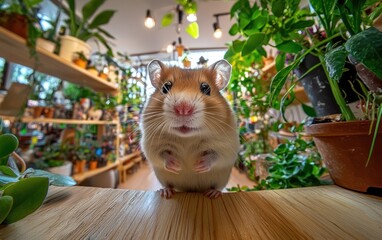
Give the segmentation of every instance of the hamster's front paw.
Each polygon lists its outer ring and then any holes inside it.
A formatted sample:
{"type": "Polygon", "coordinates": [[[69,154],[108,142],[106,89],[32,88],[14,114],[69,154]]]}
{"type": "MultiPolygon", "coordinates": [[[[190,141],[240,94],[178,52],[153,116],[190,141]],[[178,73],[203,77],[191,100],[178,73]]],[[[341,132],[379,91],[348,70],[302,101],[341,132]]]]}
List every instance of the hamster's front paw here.
{"type": "Polygon", "coordinates": [[[167,187],[159,190],[161,197],[165,197],[167,199],[171,198],[175,193],[175,190],[171,187],[167,187]]]}
{"type": "Polygon", "coordinates": [[[194,171],[198,173],[204,173],[210,171],[213,163],[216,160],[217,156],[216,152],[212,151],[206,151],[202,153],[202,157],[194,163],[194,171]]]}
{"type": "Polygon", "coordinates": [[[222,195],[221,191],[214,189],[209,189],[211,190],[206,190],[208,191],[204,192],[204,196],[205,196],[211,199],[215,199],[221,196],[222,195]]]}
{"type": "Polygon", "coordinates": [[[165,151],[163,154],[164,160],[164,169],[175,174],[179,174],[179,171],[182,169],[179,161],[173,157],[169,151],[165,151]]]}

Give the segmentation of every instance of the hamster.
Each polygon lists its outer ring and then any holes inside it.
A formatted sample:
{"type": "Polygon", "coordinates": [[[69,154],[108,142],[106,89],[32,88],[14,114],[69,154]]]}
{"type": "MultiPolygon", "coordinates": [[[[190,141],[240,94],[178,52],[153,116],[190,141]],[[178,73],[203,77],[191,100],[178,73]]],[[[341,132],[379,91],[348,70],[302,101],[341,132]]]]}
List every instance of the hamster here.
{"type": "Polygon", "coordinates": [[[221,191],[227,184],[233,166],[236,160],[240,145],[238,132],[234,115],[228,103],[220,93],[228,84],[231,73],[231,66],[226,60],[220,60],[207,68],[193,69],[183,69],[176,67],[169,67],[158,60],[153,60],[148,66],[148,73],[152,84],[155,88],[155,92],[150,97],[143,111],[141,122],[142,137],[141,146],[143,152],[150,163],[159,181],[165,187],[159,191],[162,197],[171,198],[176,191],[187,192],[203,192],[208,198],[216,198],[221,195],[221,191]]]}

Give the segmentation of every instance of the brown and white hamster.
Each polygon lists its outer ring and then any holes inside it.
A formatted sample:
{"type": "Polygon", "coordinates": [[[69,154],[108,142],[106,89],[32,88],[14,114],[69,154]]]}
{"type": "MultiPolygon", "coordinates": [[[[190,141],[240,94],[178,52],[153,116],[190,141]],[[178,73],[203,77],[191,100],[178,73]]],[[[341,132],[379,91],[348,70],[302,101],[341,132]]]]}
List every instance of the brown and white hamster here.
{"type": "Polygon", "coordinates": [[[148,73],[152,84],[155,88],[155,92],[151,96],[143,112],[141,124],[142,133],[141,146],[146,157],[151,163],[158,179],[165,188],[160,190],[162,197],[170,198],[176,191],[189,192],[204,192],[207,197],[214,198],[221,196],[221,191],[226,185],[239,150],[239,138],[234,115],[228,103],[220,93],[228,84],[231,73],[231,66],[226,60],[220,60],[207,68],[195,69],[183,69],[176,67],[168,67],[158,60],[153,60],[148,66],[148,73]]]}

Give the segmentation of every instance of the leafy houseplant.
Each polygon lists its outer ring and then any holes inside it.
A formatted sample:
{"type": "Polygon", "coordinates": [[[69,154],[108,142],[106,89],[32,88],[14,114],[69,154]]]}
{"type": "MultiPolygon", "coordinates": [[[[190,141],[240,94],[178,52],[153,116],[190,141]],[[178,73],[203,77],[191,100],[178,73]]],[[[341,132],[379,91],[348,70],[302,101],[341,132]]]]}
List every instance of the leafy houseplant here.
{"type": "Polygon", "coordinates": [[[39,170],[35,170],[30,168],[23,172],[19,172],[18,168],[12,167],[15,165],[8,165],[11,161],[9,156],[23,161],[18,155],[14,153],[18,146],[18,139],[12,134],[2,134],[0,137],[0,199],[0,223],[11,224],[23,218],[37,210],[42,204],[48,192],[49,184],[60,186],[68,186],[75,185],[73,178],[53,174],[39,170]]]}
{"type": "MultiPolygon", "coordinates": [[[[268,176],[264,179],[257,179],[257,184],[255,187],[251,188],[247,186],[240,186],[229,189],[231,191],[251,191],[258,190],[291,188],[312,186],[316,186],[321,184],[320,178],[326,169],[322,165],[321,158],[315,149],[313,141],[305,141],[299,137],[294,140],[289,140],[285,143],[281,144],[274,150],[273,154],[268,155],[265,160],[265,164],[269,166],[268,171],[268,176]]],[[[253,168],[253,172],[257,171],[253,168]]]]}
{"type": "MultiPolygon", "coordinates": [[[[369,96],[367,100],[360,93],[360,99],[364,98],[364,119],[377,119],[376,123],[372,121],[357,121],[355,116],[345,101],[343,93],[338,81],[345,71],[344,65],[347,58],[355,58],[357,62],[362,64],[381,80],[382,78],[380,68],[382,60],[378,53],[382,52],[382,33],[370,26],[372,20],[381,12],[382,4],[375,8],[371,6],[377,1],[358,1],[354,0],[340,1],[326,1],[310,0],[311,4],[327,34],[327,38],[306,50],[291,64],[278,72],[272,81],[270,102],[274,104],[287,80],[289,73],[298,66],[299,62],[309,53],[317,54],[329,81],[331,90],[340,109],[343,117],[347,122],[318,124],[314,124],[306,128],[307,132],[312,135],[335,183],[344,187],[365,192],[370,187],[382,187],[382,178],[380,174],[382,163],[377,159],[381,154],[380,149],[373,149],[373,145],[381,145],[380,141],[376,138],[379,132],[380,119],[382,115],[382,108],[378,99],[378,93],[369,92],[364,86],[364,95],[369,96]],[[345,40],[341,42],[335,41],[341,36],[345,40]],[[335,157],[343,156],[342,162],[335,157]],[[336,147],[335,143],[346,143],[336,147]],[[367,9],[369,13],[365,14],[367,9]]],[[[283,100],[286,100],[294,85],[284,95],[283,100]]]]}
{"type": "Polygon", "coordinates": [[[0,11],[0,25],[14,32],[27,40],[27,44],[30,48],[30,52],[32,56],[35,55],[35,50],[36,42],[37,38],[41,36],[41,31],[35,26],[38,22],[37,13],[37,9],[38,5],[43,1],[41,0],[11,0],[6,4],[2,4],[0,11]]]}
{"type": "MultiPolygon", "coordinates": [[[[105,30],[101,28],[101,27],[109,22],[113,16],[116,10],[105,10],[95,15],[96,11],[103,5],[106,0],[92,0],[87,3],[82,7],[81,11],[82,15],[81,18],[76,16],[76,7],[75,0],[66,0],[69,7],[68,12],[69,17],[66,21],[68,32],[69,35],[86,43],[90,39],[95,39],[103,45],[108,51],[108,55],[113,55],[112,49],[108,43],[108,38],[115,39],[112,35],[105,30]]],[[[89,55],[86,52],[85,55],[89,55]]]]}

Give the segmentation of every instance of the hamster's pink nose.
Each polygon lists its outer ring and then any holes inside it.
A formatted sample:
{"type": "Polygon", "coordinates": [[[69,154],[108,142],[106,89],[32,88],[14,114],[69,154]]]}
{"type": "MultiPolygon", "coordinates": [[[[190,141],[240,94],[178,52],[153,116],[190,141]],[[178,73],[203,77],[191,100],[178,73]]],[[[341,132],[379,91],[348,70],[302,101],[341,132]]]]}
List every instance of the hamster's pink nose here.
{"type": "Polygon", "coordinates": [[[194,111],[194,107],[191,105],[185,102],[180,102],[180,103],[175,105],[174,108],[175,114],[179,116],[188,116],[192,115],[194,111]]]}

